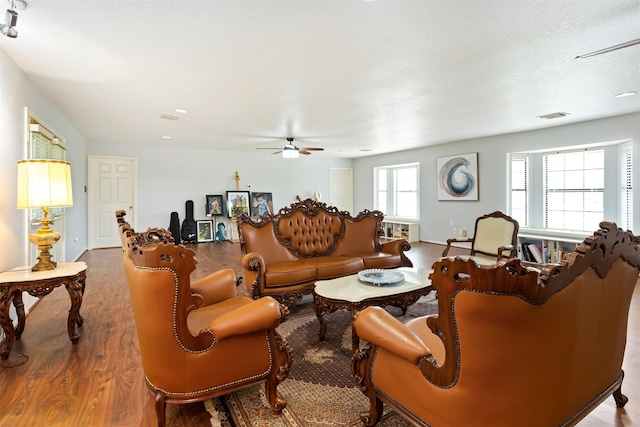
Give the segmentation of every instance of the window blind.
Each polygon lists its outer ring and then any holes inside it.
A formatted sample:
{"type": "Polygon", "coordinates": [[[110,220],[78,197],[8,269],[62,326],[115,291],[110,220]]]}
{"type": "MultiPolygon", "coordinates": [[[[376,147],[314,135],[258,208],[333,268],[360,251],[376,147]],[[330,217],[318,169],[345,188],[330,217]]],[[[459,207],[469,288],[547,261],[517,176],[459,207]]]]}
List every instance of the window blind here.
{"type": "Polygon", "coordinates": [[[604,216],[604,152],[603,148],[574,151],[566,151],[543,154],[544,194],[544,222],[545,228],[583,231],[591,231],[598,228],[604,216]]]}
{"type": "Polygon", "coordinates": [[[621,182],[622,186],[621,191],[621,217],[619,226],[624,229],[633,230],[633,152],[631,143],[627,143],[622,146],[620,160],[621,158],[621,182]]]}
{"type": "Polygon", "coordinates": [[[511,162],[511,209],[510,216],[517,220],[520,226],[524,227],[528,227],[528,179],[529,159],[528,155],[513,155],[511,162]]]}

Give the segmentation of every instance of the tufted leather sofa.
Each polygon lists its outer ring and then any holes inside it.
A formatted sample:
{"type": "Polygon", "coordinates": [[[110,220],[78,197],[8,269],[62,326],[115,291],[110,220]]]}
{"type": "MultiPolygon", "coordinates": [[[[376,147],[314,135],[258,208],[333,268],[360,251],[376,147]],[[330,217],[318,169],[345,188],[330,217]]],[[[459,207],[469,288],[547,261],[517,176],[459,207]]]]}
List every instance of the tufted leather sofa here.
{"type": "Polygon", "coordinates": [[[384,402],[415,425],[444,426],[561,426],[574,425],[612,394],[618,407],[624,406],[627,400],[621,389],[624,374],[622,368],[625,350],[630,302],[638,279],[640,267],[640,251],[633,235],[620,229],[613,223],[602,222],[598,231],[579,246],[565,264],[524,267],[518,259],[503,260],[492,266],[480,266],[471,260],[444,258],[435,263],[430,278],[438,296],[439,314],[413,319],[404,325],[379,307],[370,307],[360,312],[354,322],[357,335],[368,343],[352,358],[352,369],[360,388],[370,401],[370,407],[360,415],[364,425],[373,427],[380,419],[384,402]]]}
{"type": "Polygon", "coordinates": [[[380,243],[379,237],[382,233],[381,223],[384,215],[379,211],[363,211],[354,218],[348,213],[307,198],[283,208],[276,215],[266,215],[263,220],[256,222],[246,215],[238,215],[238,225],[245,281],[250,294],[255,298],[268,295],[290,306],[296,303],[307,293],[312,292],[315,281],[349,275],[368,268],[390,268],[413,265],[403,252],[410,249],[410,244],[403,239],[380,243]]]}

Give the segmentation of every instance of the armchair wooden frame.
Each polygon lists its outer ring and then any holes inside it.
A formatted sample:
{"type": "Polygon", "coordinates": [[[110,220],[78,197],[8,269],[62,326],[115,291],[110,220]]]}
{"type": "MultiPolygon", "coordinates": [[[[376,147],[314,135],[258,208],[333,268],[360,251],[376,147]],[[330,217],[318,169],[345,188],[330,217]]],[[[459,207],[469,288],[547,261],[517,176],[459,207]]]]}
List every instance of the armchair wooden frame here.
{"type": "Polygon", "coordinates": [[[447,240],[447,245],[442,255],[443,257],[447,256],[453,243],[471,243],[470,256],[482,255],[490,257],[495,257],[497,262],[504,258],[513,258],[517,256],[517,239],[519,228],[519,223],[513,218],[499,211],[482,216],[476,219],[474,233],[474,237],[461,239],[456,238],[447,240]],[[479,241],[483,239],[490,242],[492,239],[484,236],[485,231],[484,224],[492,224],[491,228],[498,228],[498,223],[502,223],[504,227],[502,231],[505,242],[509,233],[509,243],[500,245],[493,248],[489,244],[479,241]]]}

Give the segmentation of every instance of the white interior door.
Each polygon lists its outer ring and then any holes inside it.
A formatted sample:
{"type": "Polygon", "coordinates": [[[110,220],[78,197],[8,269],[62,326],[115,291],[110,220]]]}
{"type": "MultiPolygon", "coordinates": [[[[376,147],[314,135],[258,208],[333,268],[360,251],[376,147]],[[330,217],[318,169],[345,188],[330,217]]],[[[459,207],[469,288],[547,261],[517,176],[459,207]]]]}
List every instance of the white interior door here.
{"type": "Polygon", "coordinates": [[[340,210],[345,210],[353,214],[353,169],[349,168],[330,168],[330,200],[329,204],[336,207],[340,210]]]}
{"type": "Polygon", "coordinates": [[[115,210],[124,209],[127,213],[126,220],[135,228],[135,211],[134,207],[137,161],[133,158],[89,156],[89,249],[121,246],[115,215],[115,210]]]}

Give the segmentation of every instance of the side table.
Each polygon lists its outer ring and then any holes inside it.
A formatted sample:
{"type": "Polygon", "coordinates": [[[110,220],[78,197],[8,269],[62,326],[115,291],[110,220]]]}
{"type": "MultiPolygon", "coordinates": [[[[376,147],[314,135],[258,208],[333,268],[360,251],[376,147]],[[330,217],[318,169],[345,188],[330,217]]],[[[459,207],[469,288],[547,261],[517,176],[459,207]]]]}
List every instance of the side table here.
{"type": "MultiPolygon", "coordinates": [[[[73,262],[71,263],[58,263],[57,267],[53,270],[32,272],[30,266],[17,268],[0,274],[0,323],[4,332],[5,338],[0,347],[0,357],[3,361],[2,365],[6,366],[4,360],[8,358],[16,339],[20,339],[25,325],[25,312],[22,297],[23,290],[34,297],[42,297],[48,295],[55,288],[61,285],[65,286],[71,300],[71,307],[69,311],[67,326],[70,339],[73,344],[77,344],[80,337],[76,330],[76,326],[82,326],[84,319],[79,313],[85,289],[86,273],[87,265],[83,262],[73,262]],[[9,313],[11,303],[13,303],[18,317],[18,326],[14,329],[9,313]]],[[[27,357],[17,363],[12,366],[25,362],[27,357]]]]}

